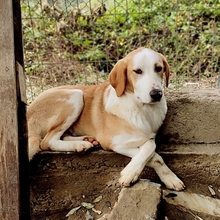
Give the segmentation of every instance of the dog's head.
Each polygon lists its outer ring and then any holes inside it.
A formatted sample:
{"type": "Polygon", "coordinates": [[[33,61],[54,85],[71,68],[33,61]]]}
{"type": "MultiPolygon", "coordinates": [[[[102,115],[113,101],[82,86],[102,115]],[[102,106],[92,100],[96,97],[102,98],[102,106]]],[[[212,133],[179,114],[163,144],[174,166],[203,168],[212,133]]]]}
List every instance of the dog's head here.
{"type": "Polygon", "coordinates": [[[109,75],[109,79],[110,83],[115,90],[118,97],[122,96],[126,92],[133,92],[138,100],[143,103],[146,104],[152,103],[160,101],[160,100],[163,95],[163,85],[162,87],[163,76],[165,73],[166,81],[166,86],[168,86],[170,71],[169,66],[166,59],[163,55],[152,50],[143,48],[138,48],[140,49],[135,50],[130,53],[124,58],[118,61],[112,70],[109,75]]]}

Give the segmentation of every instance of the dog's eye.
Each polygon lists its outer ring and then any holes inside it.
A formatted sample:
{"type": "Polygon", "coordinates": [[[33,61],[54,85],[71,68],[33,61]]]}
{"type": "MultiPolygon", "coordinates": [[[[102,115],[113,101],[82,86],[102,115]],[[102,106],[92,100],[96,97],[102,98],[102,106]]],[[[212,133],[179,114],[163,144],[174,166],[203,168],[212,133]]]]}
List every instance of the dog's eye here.
{"type": "Polygon", "coordinates": [[[162,71],[162,67],[160,66],[155,66],[155,71],[158,73],[162,71]]]}
{"type": "Polygon", "coordinates": [[[142,74],[142,70],[140,69],[138,69],[133,71],[137,74],[142,74]]]}

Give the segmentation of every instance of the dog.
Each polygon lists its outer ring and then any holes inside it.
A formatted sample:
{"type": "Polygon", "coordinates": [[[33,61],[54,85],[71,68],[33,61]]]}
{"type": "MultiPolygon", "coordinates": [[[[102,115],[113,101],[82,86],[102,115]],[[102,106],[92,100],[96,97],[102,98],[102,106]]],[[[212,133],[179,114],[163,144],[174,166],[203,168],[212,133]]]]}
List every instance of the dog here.
{"type": "Polygon", "coordinates": [[[179,191],[185,188],[184,183],[167,167],[162,158],[156,152],[155,136],[165,117],[167,111],[167,107],[163,89],[163,75],[165,75],[166,86],[168,86],[170,70],[167,60],[163,55],[150,49],[144,48],[138,48],[117,62],[109,74],[109,82],[105,82],[99,85],[92,85],[88,86],[80,85],[73,85],[56,87],[45,91],[38,96],[27,109],[29,152],[29,159],[31,160],[35,154],[42,150],[63,151],[74,151],[78,152],[85,151],[100,144],[104,150],[110,150],[128,157],[132,158],[128,165],[122,170],[119,182],[124,187],[128,186],[136,181],[146,165],[153,168],[167,188],[179,191]]]}

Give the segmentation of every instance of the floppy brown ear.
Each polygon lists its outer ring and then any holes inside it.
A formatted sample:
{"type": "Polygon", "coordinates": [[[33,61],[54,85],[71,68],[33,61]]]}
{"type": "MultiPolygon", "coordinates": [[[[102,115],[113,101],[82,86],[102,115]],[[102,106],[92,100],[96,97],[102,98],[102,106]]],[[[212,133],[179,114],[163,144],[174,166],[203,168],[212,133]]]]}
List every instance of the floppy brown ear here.
{"type": "Polygon", "coordinates": [[[112,86],[115,90],[118,97],[120,97],[123,93],[125,89],[126,85],[126,76],[127,68],[126,64],[123,59],[121,60],[119,60],[115,65],[109,75],[109,81],[112,86]]]}
{"type": "Polygon", "coordinates": [[[170,72],[170,68],[168,63],[166,59],[163,55],[159,53],[160,57],[161,56],[163,63],[165,67],[165,71],[166,81],[166,87],[168,87],[169,83],[170,72]]]}

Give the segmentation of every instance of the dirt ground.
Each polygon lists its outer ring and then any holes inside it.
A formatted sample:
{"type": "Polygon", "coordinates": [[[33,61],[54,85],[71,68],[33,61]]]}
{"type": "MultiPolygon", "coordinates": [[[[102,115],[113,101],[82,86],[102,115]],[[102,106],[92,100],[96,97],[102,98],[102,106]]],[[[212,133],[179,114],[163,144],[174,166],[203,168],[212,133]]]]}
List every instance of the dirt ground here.
{"type": "MultiPolygon", "coordinates": [[[[118,182],[120,172],[131,159],[122,156],[118,154],[101,150],[98,150],[93,152],[88,152],[84,154],[79,154],[73,153],[67,154],[63,154],[56,153],[52,154],[44,153],[40,155],[37,155],[31,163],[30,170],[31,176],[30,180],[31,184],[31,197],[32,219],[35,220],[43,219],[52,220],[56,219],[60,220],[64,220],[68,219],[66,216],[71,210],[82,205],[82,203],[91,203],[88,205],[94,205],[95,211],[87,207],[82,207],[69,217],[69,219],[84,220],[86,219],[86,212],[89,210],[90,215],[95,219],[100,218],[103,214],[110,213],[116,201],[121,190],[121,187],[118,182]],[[93,201],[99,197],[98,202],[93,201]],[[102,157],[104,152],[107,157],[102,157]],[[101,210],[101,214],[95,213],[101,210]]],[[[146,175],[156,181],[158,179],[152,169],[146,169],[142,175],[146,177],[146,175]]]]}
{"type": "MultiPolygon", "coordinates": [[[[93,152],[82,154],[71,153],[67,154],[59,153],[52,154],[46,152],[36,157],[31,163],[31,198],[32,220],[78,220],[99,219],[103,214],[110,213],[118,199],[121,188],[118,183],[119,174],[125,165],[129,162],[129,158],[114,153],[98,150],[93,152]],[[80,206],[78,210],[66,217],[70,211],[80,206]],[[96,213],[100,210],[100,214],[96,213]]],[[[208,187],[211,186],[215,192],[214,198],[220,199],[220,184],[218,167],[219,159],[218,155],[214,156],[208,156],[204,157],[200,155],[188,154],[184,153],[183,155],[166,155],[164,158],[167,164],[184,182],[187,187],[187,191],[200,194],[206,196],[212,196],[208,187]]],[[[147,178],[156,183],[161,183],[159,179],[153,170],[146,167],[140,178],[146,179],[147,178]]],[[[165,206],[160,209],[163,215],[158,217],[158,220],[164,220],[164,214],[172,216],[169,207],[165,206]]],[[[179,216],[184,217],[185,213],[175,209],[179,216]]],[[[170,217],[169,220],[177,220],[170,217]]]]}

